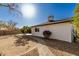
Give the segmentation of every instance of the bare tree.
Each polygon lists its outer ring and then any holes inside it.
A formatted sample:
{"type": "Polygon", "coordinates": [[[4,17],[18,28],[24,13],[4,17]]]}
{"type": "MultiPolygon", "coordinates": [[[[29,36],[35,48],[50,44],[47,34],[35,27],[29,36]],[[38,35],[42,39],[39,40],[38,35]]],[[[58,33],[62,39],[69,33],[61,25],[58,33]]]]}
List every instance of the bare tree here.
{"type": "Polygon", "coordinates": [[[0,28],[8,26],[6,24],[6,22],[0,20],[0,28]]]}
{"type": "Polygon", "coordinates": [[[16,27],[17,23],[12,21],[11,19],[9,22],[8,20],[8,26],[10,30],[12,30],[16,29],[16,27]]]}
{"type": "Polygon", "coordinates": [[[1,6],[9,8],[9,11],[12,12],[17,12],[17,16],[18,14],[22,15],[22,14],[17,8],[18,5],[14,4],[16,3],[8,3],[4,4],[0,3],[0,7],[1,6]]]}

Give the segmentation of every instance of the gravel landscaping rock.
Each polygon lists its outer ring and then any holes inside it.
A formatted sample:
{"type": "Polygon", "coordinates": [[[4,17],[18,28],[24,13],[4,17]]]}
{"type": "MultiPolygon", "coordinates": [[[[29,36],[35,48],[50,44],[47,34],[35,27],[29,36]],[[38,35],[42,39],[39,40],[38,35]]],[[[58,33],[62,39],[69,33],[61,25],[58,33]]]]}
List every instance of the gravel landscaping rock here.
{"type": "Polygon", "coordinates": [[[70,43],[62,41],[56,40],[45,40],[47,46],[48,46],[52,53],[58,56],[66,56],[79,55],[79,44],[77,43],[70,43]]]}

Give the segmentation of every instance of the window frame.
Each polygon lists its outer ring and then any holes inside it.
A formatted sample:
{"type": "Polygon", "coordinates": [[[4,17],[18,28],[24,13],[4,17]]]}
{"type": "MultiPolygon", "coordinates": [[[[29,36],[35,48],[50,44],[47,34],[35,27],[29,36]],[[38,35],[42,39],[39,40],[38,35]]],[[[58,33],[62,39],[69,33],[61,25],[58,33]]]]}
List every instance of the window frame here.
{"type": "Polygon", "coordinates": [[[36,27],[35,30],[35,32],[39,32],[39,28],[36,27]]]}

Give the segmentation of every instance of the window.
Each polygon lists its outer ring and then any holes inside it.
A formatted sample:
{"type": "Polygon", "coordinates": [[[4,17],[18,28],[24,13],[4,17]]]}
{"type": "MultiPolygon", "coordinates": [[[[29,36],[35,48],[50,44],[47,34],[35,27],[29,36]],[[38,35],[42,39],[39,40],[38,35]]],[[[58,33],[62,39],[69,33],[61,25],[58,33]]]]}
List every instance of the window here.
{"type": "Polygon", "coordinates": [[[35,28],[35,32],[39,32],[39,28],[35,28]]]}

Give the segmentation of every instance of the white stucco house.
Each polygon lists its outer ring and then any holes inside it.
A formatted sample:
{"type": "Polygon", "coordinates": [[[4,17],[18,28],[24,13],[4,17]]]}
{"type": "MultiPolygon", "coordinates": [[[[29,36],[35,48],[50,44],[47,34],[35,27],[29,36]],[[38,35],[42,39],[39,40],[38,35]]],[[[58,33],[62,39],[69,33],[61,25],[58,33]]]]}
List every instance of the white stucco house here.
{"type": "Polygon", "coordinates": [[[74,30],[73,32],[74,29],[72,25],[71,20],[67,20],[67,19],[57,21],[53,21],[53,17],[51,16],[48,17],[48,22],[41,24],[33,26],[32,25],[32,29],[30,30],[32,30],[32,34],[33,36],[44,37],[43,34],[44,31],[47,30],[51,31],[52,33],[53,34],[49,37],[52,39],[55,39],[64,41],[69,42],[73,42],[74,38],[74,30]],[[35,30],[38,29],[37,31],[35,30]]]}

